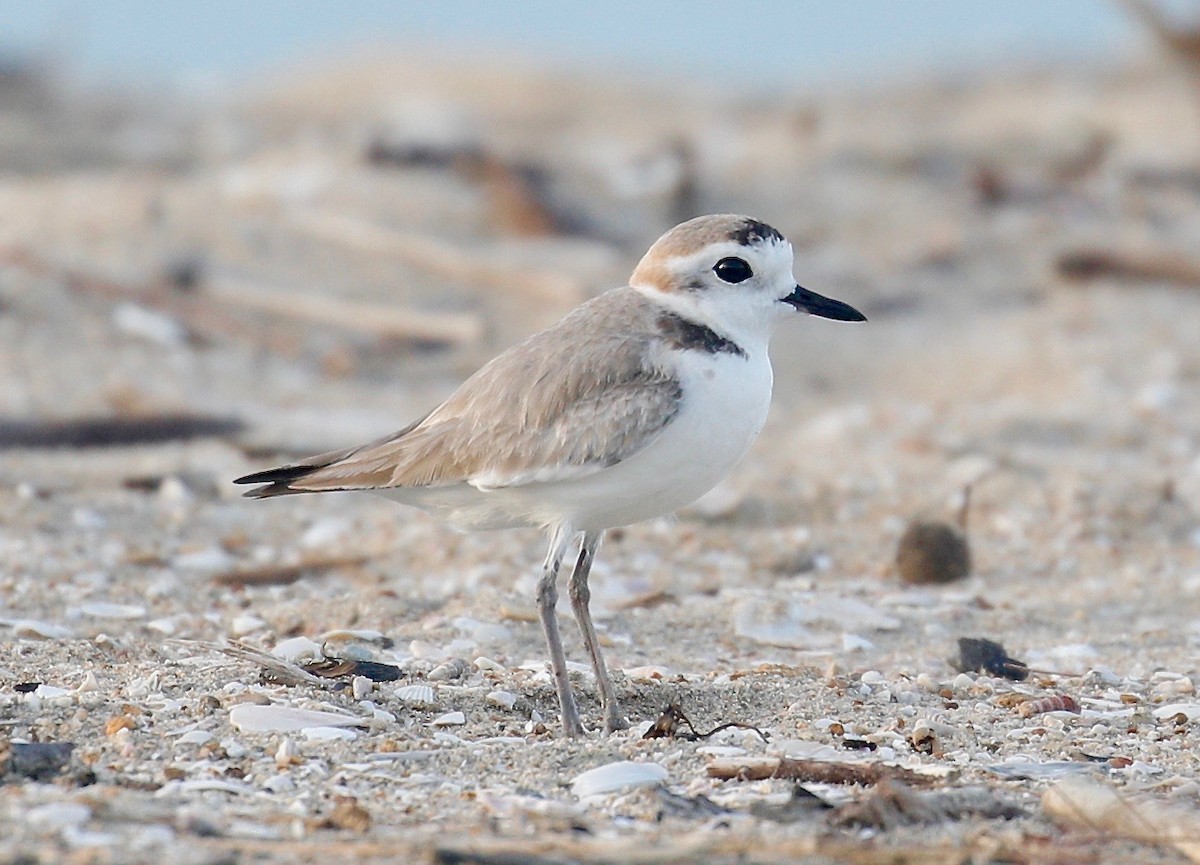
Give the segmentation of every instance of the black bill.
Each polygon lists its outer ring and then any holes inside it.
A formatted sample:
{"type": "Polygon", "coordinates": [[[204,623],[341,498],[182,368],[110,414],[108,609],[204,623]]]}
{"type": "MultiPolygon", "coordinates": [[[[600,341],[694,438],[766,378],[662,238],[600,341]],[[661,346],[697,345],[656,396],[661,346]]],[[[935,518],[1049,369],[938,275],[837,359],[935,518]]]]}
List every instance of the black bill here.
{"type": "Polygon", "coordinates": [[[797,285],[792,293],[781,299],[799,310],[805,311],[812,315],[834,320],[852,322],[859,322],[867,320],[865,316],[857,310],[847,304],[821,295],[797,285]]]}

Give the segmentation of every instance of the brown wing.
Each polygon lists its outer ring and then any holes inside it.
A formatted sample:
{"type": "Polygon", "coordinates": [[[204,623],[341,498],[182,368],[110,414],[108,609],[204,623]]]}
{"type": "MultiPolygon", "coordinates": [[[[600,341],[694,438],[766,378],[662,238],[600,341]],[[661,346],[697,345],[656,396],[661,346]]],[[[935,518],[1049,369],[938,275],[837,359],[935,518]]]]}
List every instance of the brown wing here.
{"type": "Polygon", "coordinates": [[[363,447],[318,456],[300,463],[239,478],[237,482],[270,484],[246,495],[257,497],[312,491],[441,486],[468,483],[483,489],[578,477],[620,462],[652,441],[677,413],[683,395],[678,380],[659,361],[658,308],[633,289],[618,289],[592,300],[555,325],[498,356],[462,384],[441,406],[408,428],[363,447]]]}

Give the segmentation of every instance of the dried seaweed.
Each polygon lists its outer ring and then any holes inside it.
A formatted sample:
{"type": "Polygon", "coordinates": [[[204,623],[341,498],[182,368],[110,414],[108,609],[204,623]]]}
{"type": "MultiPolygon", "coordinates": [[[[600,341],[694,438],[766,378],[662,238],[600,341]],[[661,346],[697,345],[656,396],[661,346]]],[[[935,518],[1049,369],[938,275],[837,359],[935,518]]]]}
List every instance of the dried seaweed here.
{"type": "Polygon", "coordinates": [[[677,704],[669,704],[662,712],[651,727],[643,735],[642,739],[669,738],[679,738],[688,741],[695,741],[708,738],[720,731],[733,728],[752,730],[762,738],[764,742],[769,741],[769,734],[752,724],[736,721],[725,722],[704,733],[699,732],[677,704]],[[682,729],[683,725],[687,727],[686,731],[682,729]]]}

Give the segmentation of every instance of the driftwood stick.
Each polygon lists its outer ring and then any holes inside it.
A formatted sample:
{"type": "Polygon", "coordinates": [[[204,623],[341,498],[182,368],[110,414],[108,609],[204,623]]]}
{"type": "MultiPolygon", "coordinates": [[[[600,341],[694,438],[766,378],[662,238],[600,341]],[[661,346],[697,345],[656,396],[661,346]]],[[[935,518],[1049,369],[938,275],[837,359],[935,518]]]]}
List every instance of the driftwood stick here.
{"type": "Polygon", "coordinates": [[[336,327],[378,337],[404,338],[440,343],[460,344],[476,342],[483,336],[483,323],[478,316],[468,313],[423,311],[396,306],[274,288],[248,279],[227,277],[216,277],[202,289],[206,296],[224,303],[283,317],[336,327]]]}
{"type": "Polygon", "coordinates": [[[1074,281],[1083,282],[1106,277],[1142,282],[1165,282],[1187,287],[1200,287],[1200,260],[1171,250],[1120,250],[1109,248],[1080,248],[1064,252],[1057,257],[1056,267],[1060,275],[1074,281]]]}
{"type": "Polygon", "coordinates": [[[740,758],[715,760],[707,768],[707,774],[712,777],[728,780],[762,780],[776,778],[812,783],[873,785],[885,781],[897,781],[915,787],[928,787],[937,780],[902,768],[878,763],[855,763],[784,758],[740,758]]]}
{"type": "Polygon", "coordinates": [[[333,680],[319,677],[308,672],[298,665],[260,650],[241,642],[233,640],[222,643],[216,643],[207,641],[171,640],[171,643],[183,647],[221,653],[229,657],[254,664],[259,667],[274,680],[282,684],[291,686],[310,685],[325,690],[334,689],[338,684],[333,680]]]}
{"type": "Polygon", "coordinates": [[[290,564],[270,564],[257,567],[237,569],[217,574],[212,579],[215,584],[226,586],[245,586],[286,585],[296,582],[303,577],[342,567],[351,567],[358,566],[368,561],[369,557],[358,555],[308,559],[290,564]]]}
{"type": "Polygon", "coordinates": [[[516,269],[497,264],[484,253],[473,253],[427,236],[400,232],[362,219],[335,213],[309,212],[292,216],[292,226],[315,238],[343,245],[362,252],[389,255],[437,277],[466,286],[486,287],[566,306],[576,305],[584,298],[585,290],[579,280],[547,270],[516,269]]]}

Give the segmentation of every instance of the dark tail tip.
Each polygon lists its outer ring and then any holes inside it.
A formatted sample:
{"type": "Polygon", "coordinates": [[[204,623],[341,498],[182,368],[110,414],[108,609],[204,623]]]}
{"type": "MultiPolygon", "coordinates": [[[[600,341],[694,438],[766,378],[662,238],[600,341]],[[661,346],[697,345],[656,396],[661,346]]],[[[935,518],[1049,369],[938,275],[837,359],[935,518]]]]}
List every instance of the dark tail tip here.
{"type": "Polygon", "coordinates": [[[263,485],[256,489],[249,490],[242,495],[247,498],[260,499],[289,494],[297,491],[291,489],[289,484],[313,472],[316,467],[312,466],[286,466],[267,470],[246,475],[233,480],[233,484],[258,484],[263,485]]]}

